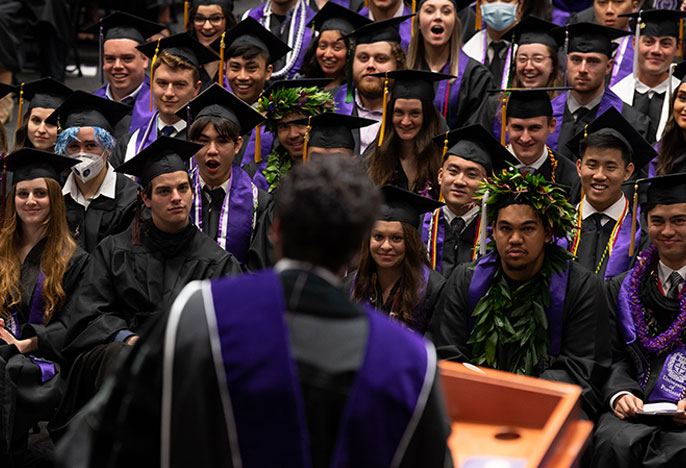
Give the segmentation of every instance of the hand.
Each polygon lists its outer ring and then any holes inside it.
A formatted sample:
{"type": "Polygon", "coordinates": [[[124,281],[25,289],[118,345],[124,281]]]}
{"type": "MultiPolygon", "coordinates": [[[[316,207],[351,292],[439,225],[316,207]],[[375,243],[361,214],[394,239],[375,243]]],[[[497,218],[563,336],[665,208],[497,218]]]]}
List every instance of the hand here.
{"type": "MultiPolygon", "coordinates": [[[[677,414],[673,416],[673,419],[676,424],[682,425],[686,425],[686,414],[677,414]]],[[[686,399],[683,399],[679,401],[677,403],[677,410],[686,410],[686,399]]]]}
{"type": "Polygon", "coordinates": [[[0,338],[8,344],[16,346],[20,353],[25,354],[30,353],[38,349],[37,341],[37,337],[35,335],[34,337],[22,340],[18,340],[12,333],[4,328],[4,320],[0,318],[0,338]]]}
{"type": "Polygon", "coordinates": [[[132,335],[127,338],[124,341],[125,344],[132,346],[138,341],[139,337],[138,335],[132,335]]]}
{"type": "Polygon", "coordinates": [[[636,415],[638,411],[643,410],[643,401],[631,394],[624,394],[615,401],[614,410],[615,415],[620,419],[627,419],[636,415]]]}

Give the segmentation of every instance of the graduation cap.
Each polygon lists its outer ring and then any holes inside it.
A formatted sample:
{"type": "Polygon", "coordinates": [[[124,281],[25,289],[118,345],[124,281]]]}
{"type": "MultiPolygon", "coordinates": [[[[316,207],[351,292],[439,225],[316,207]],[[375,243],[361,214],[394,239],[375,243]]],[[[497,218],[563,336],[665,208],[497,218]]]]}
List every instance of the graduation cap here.
{"type": "Polygon", "coordinates": [[[433,102],[435,95],[435,85],[438,81],[456,78],[452,75],[422,70],[395,70],[382,73],[377,73],[370,75],[372,76],[395,80],[392,89],[392,95],[393,99],[397,99],[401,98],[408,99],[418,99],[433,102]]]}
{"type": "Polygon", "coordinates": [[[179,110],[176,115],[183,119],[189,119],[188,124],[200,117],[207,116],[213,116],[234,122],[239,128],[239,133],[242,135],[249,133],[253,128],[265,120],[263,116],[243,101],[216,83],[214,83],[200,94],[189,102],[186,107],[179,110]]]}
{"type": "Polygon", "coordinates": [[[512,153],[511,153],[502,145],[481,125],[475,124],[456,129],[433,137],[435,143],[443,146],[443,158],[447,155],[454,155],[479,164],[486,170],[487,174],[507,169],[511,166],[516,166],[519,162],[512,153]]]}
{"type": "Polygon", "coordinates": [[[157,176],[174,172],[187,170],[186,162],[203,147],[202,145],[177,139],[170,137],[161,136],[131,159],[117,167],[116,172],[132,175],[139,178],[143,187],[144,187],[157,176]]]}
{"type": "Polygon", "coordinates": [[[568,35],[567,53],[577,52],[582,53],[601,53],[611,57],[614,49],[612,40],[632,34],[630,32],[593,23],[581,22],[557,28],[552,32],[557,34],[559,33],[568,35]]]}
{"type": "Polygon", "coordinates": [[[624,147],[635,167],[636,172],[651,161],[657,154],[652,145],[642,137],[614,106],[610,108],[590,123],[580,132],[574,136],[567,144],[568,148],[581,159],[583,155],[579,154],[580,149],[579,145],[585,137],[595,134],[605,134],[610,135],[619,140],[624,147]]]}
{"type": "Polygon", "coordinates": [[[627,17],[636,21],[637,39],[642,35],[657,37],[669,36],[678,38],[680,36],[679,31],[680,20],[686,17],[686,12],[678,10],[658,9],[651,9],[649,10],[640,10],[637,12],[619,15],[621,17],[627,17]]]}
{"type": "Polygon", "coordinates": [[[403,15],[405,16],[396,17],[385,20],[374,22],[360,27],[343,38],[351,38],[355,39],[357,45],[374,43],[379,42],[394,42],[401,43],[401,38],[399,32],[399,25],[404,21],[412,17],[414,15],[403,15]]]}
{"type": "Polygon", "coordinates": [[[563,42],[563,34],[555,24],[544,20],[534,16],[528,16],[523,19],[513,28],[512,32],[514,39],[514,43],[519,45],[534,44],[543,44],[555,50],[559,48],[563,42]]]}
{"type": "Polygon", "coordinates": [[[100,127],[111,133],[116,123],[131,111],[131,107],[114,101],[96,96],[79,90],[72,93],[45,121],[50,124],[56,125],[59,129],[73,127],[100,127]]]}
{"type": "Polygon", "coordinates": [[[384,200],[378,220],[392,222],[396,221],[408,224],[416,228],[419,228],[420,217],[423,213],[430,212],[444,205],[434,200],[391,185],[387,185],[380,188],[384,198],[384,200]]]}
{"type": "MultiPolygon", "coordinates": [[[[307,132],[305,138],[306,144],[310,147],[317,147],[330,149],[339,148],[346,148],[352,150],[355,148],[355,141],[351,130],[368,126],[378,122],[374,120],[357,117],[345,114],[341,114],[331,112],[292,121],[293,124],[307,126],[307,132]]],[[[304,149],[303,159],[307,160],[307,149],[304,149]]]]}
{"type": "Polygon", "coordinates": [[[337,30],[344,34],[350,34],[355,30],[373,22],[373,21],[366,17],[356,13],[349,9],[329,1],[318,12],[307,25],[317,31],[321,32],[331,30],[337,30]]]}
{"type": "Polygon", "coordinates": [[[53,153],[31,148],[22,148],[9,155],[5,160],[6,167],[7,171],[13,172],[13,184],[23,181],[39,178],[50,178],[60,182],[61,180],[60,173],[79,163],[78,159],[57,155],[53,153]]]}
{"type": "Polygon", "coordinates": [[[60,82],[50,77],[35,80],[27,83],[21,83],[17,89],[19,94],[18,115],[18,119],[17,126],[20,126],[23,116],[23,107],[24,101],[30,101],[30,109],[41,107],[40,108],[56,109],[72,94],[73,90],[60,82]]]}
{"type": "MultiPolygon", "coordinates": [[[[247,17],[226,33],[224,39],[225,47],[232,47],[240,45],[252,45],[267,53],[269,57],[267,64],[272,64],[287,54],[291,49],[289,46],[265,28],[257,21],[251,17],[247,17]]],[[[211,44],[212,48],[221,52],[221,37],[211,44]]]]}
{"type": "Polygon", "coordinates": [[[135,41],[139,44],[143,44],[147,38],[159,33],[166,28],[165,26],[121,11],[116,11],[98,21],[87,29],[97,33],[102,33],[102,38],[103,42],[111,39],[127,39],[135,41]]]}
{"type": "Polygon", "coordinates": [[[152,67],[159,53],[163,51],[180,59],[197,68],[203,64],[219,60],[219,56],[186,33],[180,33],[171,36],[146,43],[137,47],[142,53],[153,60],[151,67],[152,67]]]}

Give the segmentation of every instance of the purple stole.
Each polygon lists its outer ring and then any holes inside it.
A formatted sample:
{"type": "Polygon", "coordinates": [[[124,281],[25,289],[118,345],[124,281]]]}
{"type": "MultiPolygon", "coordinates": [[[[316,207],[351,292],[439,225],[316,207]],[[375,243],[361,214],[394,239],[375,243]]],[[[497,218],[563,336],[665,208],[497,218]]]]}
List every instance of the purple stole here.
{"type": "MultiPolygon", "coordinates": [[[[401,45],[404,50],[408,51],[411,40],[411,32],[412,18],[408,18],[401,23],[399,27],[399,32],[401,39],[401,45]]],[[[403,10],[402,15],[412,15],[412,7],[403,3],[403,10]]],[[[369,19],[369,7],[364,7],[357,13],[369,19]]]]}
{"type": "MultiPolygon", "coordinates": [[[[656,156],[649,162],[648,167],[648,177],[654,177],[656,176],[658,160],[659,160],[659,156],[660,155],[656,156]]],[[[654,146],[653,147],[656,152],[659,152],[659,148],[660,142],[656,142],[654,146]]]]}
{"type": "Polygon", "coordinates": [[[622,39],[614,57],[615,62],[612,71],[609,86],[612,86],[620,81],[627,76],[633,73],[634,48],[631,46],[634,35],[630,35],[622,38],[622,39]]]}
{"type": "Polygon", "coordinates": [[[134,154],[137,154],[151,144],[157,139],[157,112],[155,112],[150,118],[146,124],[139,128],[136,140],[136,150],[134,154]]]}
{"type": "MultiPolygon", "coordinates": [[[[146,74],[141,89],[136,97],[133,109],[130,126],[128,132],[131,133],[137,129],[144,127],[154,113],[150,111],[150,79],[146,74]]],[[[107,98],[106,93],[106,85],[94,92],[93,94],[98,97],[107,98]]]]}
{"type": "MultiPolygon", "coordinates": [[[[628,255],[631,239],[631,226],[632,222],[631,217],[632,211],[630,206],[628,212],[624,221],[621,225],[615,241],[614,247],[612,249],[612,253],[609,257],[605,272],[604,279],[607,280],[628,270],[630,266],[632,258],[628,255]]],[[[637,227],[634,238],[635,242],[636,249],[639,244],[641,234],[640,215],[640,206],[637,210],[637,227]]]]}
{"type": "MultiPolygon", "coordinates": [[[[548,320],[548,333],[550,337],[548,352],[551,356],[560,355],[564,314],[564,302],[566,294],[569,267],[561,273],[552,275],[550,281],[550,305],[546,311],[548,320]]],[[[479,260],[475,268],[473,276],[469,286],[469,292],[468,296],[470,311],[469,325],[470,331],[473,327],[475,320],[472,314],[476,306],[492,285],[494,274],[500,266],[499,256],[494,252],[490,252],[479,260]]]]}
{"type": "Polygon", "coordinates": [[[346,103],[346,97],[348,85],[349,84],[345,83],[338,88],[334,97],[334,101],[336,108],[336,113],[347,115],[352,115],[353,110],[354,106],[354,102],[346,103]]]}
{"type": "MultiPolygon", "coordinates": [[[[636,367],[637,375],[637,380],[641,386],[645,390],[651,371],[649,363],[637,338],[637,333],[629,302],[631,297],[630,290],[631,275],[627,274],[622,283],[617,299],[617,326],[636,367]]],[[[666,401],[676,403],[686,396],[686,347],[681,347],[670,352],[666,358],[654,387],[648,396],[647,402],[657,402],[666,401]]]]}
{"type": "MultiPolygon", "coordinates": [[[[284,318],[287,309],[279,276],[272,271],[264,271],[256,275],[221,279],[212,282],[211,287],[223,368],[225,372],[227,399],[231,403],[233,421],[226,421],[230,432],[234,427],[237,434],[238,455],[245,468],[274,466],[299,468],[311,466],[308,431],[303,400],[284,318]]],[[[350,390],[341,421],[331,463],[331,468],[387,466],[402,453],[401,442],[412,433],[416,416],[422,412],[434,377],[433,354],[421,336],[406,331],[375,311],[366,310],[369,320],[369,336],[365,356],[350,390]]]]}
{"type": "MultiPolygon", "coordinates": [[[[243,143],[246,147],[240,166],[242,167],[253,162],[255,157],[255,129],[252,128],[249,139],[245,140],[245,138],[243,143]]],[[[261,142],[261,158],[263,162],[266,161],[267,156],[271,151],[274,138],[273,134],[264,128],[260,128],[261,142]]]]}
{"type": "MultiPolygon", "coordinates": [[[[456,79],[451,83],[447,80],[443,80],[438,82],[434,103],[436,107],[446,120],[450,128],[453,128],[458,112],[458,102],[461,89],[461,83],[469,58],[462,50],[460,50],[458,68],[458,74],[456,79]]],[[[450,58],[441,71],[441,73],[450,74],[450,58]]]]}
{"type": "MultiPolygon", "coordinates": [[[[302,66],[303,60],[312,38],[312,35],[308,29],[303,26],[303,36],[300,50],[298,52],[298,56],[288,73],[283,79],[294,79],[296,74],[298,73],[302,66]]],[[[248,15],[264,26],[265,15],[264,10],[268,4],[266,3],[249,11],[248,15]]],[[[289,27],[294,29],[294,36],[300,26],[300,14],[296,15],[292,15],[289,27]]],[[[305,24],[309,23],[315,15],[315,12],[310,7],[306,5],[306,9],[305,24]]]]}
{"type": "MultiPolygon", "coordinates": [[[[218,232],[216,242],[223,248],[232,254],[242,264],[246,261],[252,235],[253,210],[256,202],[253,191],[253,186],[250,176],[242,169],[234,166],[232,169],[230,187],[225,197],[220,214],[218,232]]],[[[202,232],[202,206],[204,198],[200,188],[200,174],[196,172],[194,184],[195,198],[190,217],[202,232]]]]}
{"type": "MultiPolygon", "coordinates": [[[[443,274],[442,267],[443,248],[445,241],[445,229],[444,216],[442,208],[438,208],[439,213],[436,219],[437,227],[436,233],[435,252],[432,249],[434,245],[430,240],[431,232],[431,228],[433,221],[435,211],[431,212],[425,213],[422,223],[421,236],[423,243],[428,247],[427,251],[429,259],[432,259],[435,254],[435,270],[439,273],[443,274]]],[[[456,242],[460,241],[456,238],[456,242]]]]}
{"type": "MultiPolygon", "coordinates": [[[[33,324],[42,325],[45,307],[45,302],[43,294],[43,289],[45,281],[45,275],[41,268],[39,272],[29,314],[28,323],[33,324]]],[[[54,377],[56,373],[55,365],[51,362],[34,356],[26,356],[35,364],[39,367],[41,374],[41,382],[44,383],[54,377]]],[[[8,329],[17,339],[19,335],[18,312],[12,312],[10,321],[8,319],[8,329]]]]}
{"type": "MultiPolygon", "coordinates": [[[[556,128],[553,134],[549,135],[546,143],[554,150],[558,150],[558,141],[565,113],[568,90],[555,97],[551,102],[553,110],[553,116],[556,120],[556,128]]],[[[617,111],[621,113],[624,103],[616,94],[606,87],[602,96],[596,116],[601,115],[611,107],[614,107],[617,111]]],[[[566,122],[570,125],[574,122],[566,122]]]]}

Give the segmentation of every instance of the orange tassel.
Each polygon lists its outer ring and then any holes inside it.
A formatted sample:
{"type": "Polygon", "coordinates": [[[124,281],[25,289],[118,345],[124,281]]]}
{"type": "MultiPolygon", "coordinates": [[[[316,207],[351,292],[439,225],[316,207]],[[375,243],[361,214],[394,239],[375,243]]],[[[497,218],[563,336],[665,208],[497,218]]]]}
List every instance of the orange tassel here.
{"type": "Polygon", "coordinates": [[[479,32],[482,28],[482,22],[481,7],[480,3],[482,3],[478,0],[477,1],[476,7],[475,24],[475,31],[479,32]]]}
{"type": "Polygon", "coordinates": [[[449,131],[446,131],[442,153],[441,159],[445,158],[446,153],[447,155],[448,147],[448,137],[449,131]]]}
{"type": "Polygon", "coordinates": [[[303,163],[306,163],[308,159],[308,143],[310,138],[311,124],[311,116],[308,116],[308,121],[306,129],[306,133],[304,139],[303,159],[303,163]]]}
{"type": "Polygon", "coordinates": [[[189,16],[190,2],[185,0],[184,5],[184,30],[187,34],[189,27],[189,16]]]}
{"type": "Polygon", "coordinates": [[[260,163],[261,161],[261,133],[260,129],[262,125],[263,124],[260,124],[255,127],[255,146],[254,159],[256,163],[260,163]]]}
{"type": "Polygon", "coordinates": [[[369,8],[369,0],[365,0],[364,3],[365,8],[369,8]]]}
{"type": "MultiPolygon", "coordinates": [[[[413,17],[411,20],[411,38],[413,38],[415,34],[415,23],[416,17],[413,17]]],[[[416,0],[412,0],[412,14],[416,14],[416,0]]]]}
{"type": "MultiPolygon", "coordinates": [[[[154,55],[152,59],[150,73],[150,78],[151,86],[153,82],[154,68],[154,67],[159,51],[159,47],[161,39],[162,38],[158,38],[158,39],[154,55]]],[[[150,112],[154,111],[153,110],[153,94],[155,94],[151,92],[150,95],[150,112]]]]}
{"type": "Polygon", "coordinates": [[[378,141],[378,148],[382,145],[384,137],[385,131],[386,121],[387,107],[388,93],[389,95],[388,86],[388,72],[385,72],[384,87],[383,101],[382,108],[382,118],[379,136],[378,141]]]}
{"type": "Polygon", "coordinates": [[[506,146],[506,120],[507,96],[504,92],[502,101],[501,124],[501,145],[506,146]]]}
{"type": "Polygon", "coordinates": [[[220,86],[224,87],[224,71],[225,49],[225,38],[226,32],[223,32],[221,36],[220,47],[220,58],[218,78],[220,86]]]}
{"type": "Polygon", "coordinates": [[[633,258],[635,247],[635,235],[637,226],[637,222],[636,217],[637,217],[638,199],[638,185],[637,182],[634,186],[634,191],[632,213],[631,236],[628,256],[633,258]]]}
{"type": "Polygon", "coordinates": [[[19,99],[18,108],[18,112],[17,127],[21,126],[22,121],[23,99],[24,89],[23,91],[24,82],[22,82],[20,86],[19,99]]]}

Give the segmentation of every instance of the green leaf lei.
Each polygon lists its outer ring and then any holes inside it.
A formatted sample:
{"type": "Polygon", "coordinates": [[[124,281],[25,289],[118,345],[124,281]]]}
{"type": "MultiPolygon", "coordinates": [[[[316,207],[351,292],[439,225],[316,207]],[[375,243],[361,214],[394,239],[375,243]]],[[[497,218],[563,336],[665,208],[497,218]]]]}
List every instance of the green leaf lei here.
{"type": "Polygon", "coordinates": [[[291,169],[293,163],[291,158],[287,151],[280,145],[277,145],[267,157],[267,164],[262,172],[269,186],[268,192],[271,193],[277,188],[281,178],[291,169]]]}
{"type": "Polygon", "coordinates": [[[476,320],[467,343],[472,345],[472,362],[477,365],[482,365],[524,375],[535,375],[536,365],[546,357],[550,340],[546,310],[550,304],[550,277],[568,267],[568,261],[573,257],[570,253],[557,245],[549,244],[546,248],[543,266],[536,275],[512,291],[501,268],[497,268],[493,283],[487,292],[477,304],[472,315],[476,320]],[[505,362],[501,362],[497,351],[500,347],[509,358],[505,362]]]}
{"type": "Polygon", "coordinates": [[[275,134],[277,130],[277,121],[292,113],[298,113],[308,116],[314,116],[326,112],[331,112],[335,110],[335,106],[333,97],[329,91],[322,90],[317,87],[299,87],[295,88],[278,88],[266,93],[258,99],[257,111],[263,114],[267,120],[265,124],[267,130],[275,134]]]}

